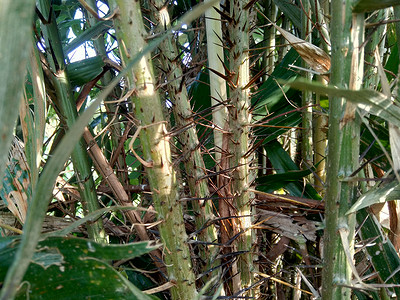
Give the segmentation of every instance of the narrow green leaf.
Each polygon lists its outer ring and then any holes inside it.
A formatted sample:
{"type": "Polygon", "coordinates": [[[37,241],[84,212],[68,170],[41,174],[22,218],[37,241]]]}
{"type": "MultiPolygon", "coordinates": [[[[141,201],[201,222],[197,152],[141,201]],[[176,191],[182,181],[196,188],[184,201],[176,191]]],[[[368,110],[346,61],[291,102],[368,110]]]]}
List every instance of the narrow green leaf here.
{"type": "MultiPolygon", "coordinates": [[[[381,226],[374,216],[368,213],[365,209],[361,209],[356,215],[358,224],[362,224],[360,230],[360,234],[363,240],[372,240],[366,247],[370,259],[376,272],[384,284],[398,284],[400,281],[400,274],[399,270],[400,266],[400,259],[393,245],[383,232],[381,226]]],[[[393,288],[398,299],[400,296],[400,287],[393,288]]]]}
{"type": "Polygon", "coordinates": [[[265,117],[270,112],[275,111],[279,108],[288,106],[287,97],[292,99],[294,93],[290,94],[289,91],[289,86],[286,86],[279,84],[278,80],[288,81],[296,79],[300,75],[289,66],[292,65],[301,66],[301,60],[298,53],[292,48],[286,55],[270,76],[267,81],[264,82],[258,90],[252,97],[252,104],[254,108],[252,112],[254,120],[258,121],[265,117]]]}
{"type": "MultiPolygon", "coordinates": [[[[297,165],[293,161],[290,156],[283,148],[281,144],[275,140],[267,144],[265,147],[268,157],[276,172],[276,173],[280,174],[290,172],[298,172],[300,171],[297,165]]],[[[302,197],[304,196],[313,199],[321,199],[321,198],[314,188],[311,185],[307,184],[304,187],[304,183],[298,181],[296,182],[289,182],[283,187],[292,195],[298,197],[302,197]]]]}
{"type": "Polygon", "coordinates": [[[368,207],[374,204],[383,203],[387,201],[396,200],[400,199],[400,185],[396,180],[390,183],[383,186],[379,185],[374,187],[366,193],[361,196],[347,212],[346,215],[353,213],[363,208],[368,207]]]}
{"type": "MultiPolygon", "coordinates": [[[[292,128],[298,126],[301,121],[301,111],[294,111],[295,109],[293,106],[285,105],[276,110],[272,113],[264,120],[261,122],[262,124],[254,126],[254,134],[257,138],[262,139],[264,145],[276,139],[281,135],[285,133],[292,128]]],[[[292,99],[298,99],[297,94],[292,99]]],[[[288,95],[289,94],[294,94],[289,91],[288,95]]]]}
{"type": "Polygon", "coordinates": [[[101,56],[97,56],[89,58],[68,64],[66,69],[70,82],[73,87],[80,86],[85,84],[92,80],[102,72],[105,64],[101,56]]]}
{"type": "Polygon", "coordinates": [[[109,20],[105,21],[101,21],[99,22],[95,25],[86,30],[81,34],[78,36],[67,45],[64,48],[64,53],[67,54],[69,53],[84,43],[99,36],[99,35],[103,34],[110,29],[113,28],[113,24],[112,20],[109,20]]]}
{"type": "Polygon", "coordinates": [[[297,182],[303,178],[311,174],[311,170],[295,170],[293,171],[264,176],[261,176],[256,179],[257,186],[257,190],[264,191],[264,192],[275,191],[283,187],[291,182],[297,182]]]}
{"type": "Polygon", "coordinates": [[[18,1],[10,0],[2,0],[0,8],[0,38],[1,42],[0,53],[0,143],[0,178],[3,177],[8,155],[8,150],[11,144],[13,131],[18,114],[18,106],[22,97],[23,85],[23,81],[25,77],[25,69],[31,46],[31,34],[35,0],[22,0],[18,1]]]}
{"type": "Polygon", "coordinates": [[[398,106],[383,94],[376,91],[366,89],[356,90],[340,89],[330,85],[326,86],[319,83],[299,79],[295,81],[287,83],[287,85],[300,90],[309,90],[317,93],[324,94],[334,97],[346,98],[347,101],[357,104],[359,108],[366,112],[380,117],[396,126],[400,127],[400,107],[398,106]]]}
{"type": "Polygon", "coordinates": [[[273,1],[283,13],[284,16],[289,18],[297,29],[301,29],[301,12],[302,14],[301,8],[293,3],[292,1],[288,0],[273,0],[273,1]]]}
{"type": "Polygon", "coordinates": [[[375,10],[387,8],[392,6],[399,5],[399,1],[397,0],[382,0],[378,1],[374,0],[358,0],[353,7],[353,13],[357,13],[370,12],[375,10]]]}

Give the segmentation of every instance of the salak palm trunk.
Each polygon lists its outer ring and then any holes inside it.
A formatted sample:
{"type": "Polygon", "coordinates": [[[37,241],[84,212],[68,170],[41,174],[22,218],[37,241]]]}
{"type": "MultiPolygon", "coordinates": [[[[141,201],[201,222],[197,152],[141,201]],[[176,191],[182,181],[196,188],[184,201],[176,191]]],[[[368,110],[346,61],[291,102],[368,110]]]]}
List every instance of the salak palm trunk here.
{"type": "MultiPolygon", "coordinates": [[[[167,267],[169,280],[175,285],[171,288],[172,299],[195,299],[196,295],[195,277],[192,269],[190,252],[188,247],[181,204],[178,201],[178,187],[171,159],[171,153],[166,123],[163,113],[163,109],[158,92],[156,90],[151,55],[145,55],[138,64],[134,66],[128,76],[127,83],[129,90],[133,90],[134,95],[132,99],[135,109],[135,116],[139,122],[140,140],[143,151],[143,157],[142,161],[147,173],[158,218],[161,222],[158,227],[162,241],[164,245],[165,261],[167,267]]],[[[139,1],[117,0],[113,1],[118,12],[114,20],[115,28],[120,45],[120,52],[123,64],[136,54],[144,49],[146,45],[145,37],[146,37],[139,1]]]]}
{"type": "MultiPolygon", "coordinates": [[[[167,88],[170,99],[173,104],[173,110],[175,119],[178,127],[182,129],[179,139],[182,146],[182,160],[186,171],[192,207],[193,207],[196,224],[196,229],[199,230],[199,241],[207,243],[204,245],[199,244],[200,252],[200,257],[202,261],[206,262],[205,268],[200,271],[205,272],[218,264],[216,257],[218,254],[218,247],[211,245],[217,241],[217,234],[214,226],[210,226],[209,222],[213,219],[212,207],[206,174],[206,170],[197,133],[187,89],[183,72],[179,58],[179,51],[174,39],[168,39],[159,44],[161,69],[165,71],[165,75],[168,82],[167,88]]],[[[166,28],[171,28],[170,17],[168,11],[168,7],[163,0],[155,0],[151,7],[154,18],[158,26],[160,33],[166,28]]]]}
{"type": "MultiPolygon", "coordinates": [[[[242,0],[232,0],[230,13],[231,21],[228,27],[228,32],[231,46],[230,53],[230,67],[232,79],[229,83],[230,87],[230,91],[228,108],[230,121],[231,163],[231,167],[233,171],[232,186],[232,192],[234,200],[234,206],[237,211],[237,224],[235,230],[239,234],[237,242],[237,251],[242,252],[238,259],[238,271],[240,278],[240,286],[234,286],[233,291],[237,293],[238,289],[248,288],[252,283],[252,278],[254,270],[252,250],[251,207],[251,195],[248,190],[251,180],[251,176],[250,165],[252,156],[250,149],[250,128],[251,123],[250,102],[250,90],[248,85],[250,84],[249,47],[249,32],[250,24],[248,7],[246,7],[247,2],[242,0]]],[[[234,285],[237,285],[237,279],[234,278],[234,285]]]]}

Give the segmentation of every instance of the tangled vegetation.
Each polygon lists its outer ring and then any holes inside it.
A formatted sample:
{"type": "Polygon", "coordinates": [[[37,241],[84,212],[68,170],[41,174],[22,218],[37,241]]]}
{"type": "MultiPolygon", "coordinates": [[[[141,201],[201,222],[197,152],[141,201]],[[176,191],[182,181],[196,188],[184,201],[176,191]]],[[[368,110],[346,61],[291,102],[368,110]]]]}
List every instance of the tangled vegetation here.
{"type": "Polygon", "coordinates": [[[4,0],[0,9],[0,176],[0,299],[384,299],[400,297],[400,213],[399,208],[400,132],[399,83],[400,7],[398,1],[340,0],[232,0],[228,1],[94,0],[4,0]]]}

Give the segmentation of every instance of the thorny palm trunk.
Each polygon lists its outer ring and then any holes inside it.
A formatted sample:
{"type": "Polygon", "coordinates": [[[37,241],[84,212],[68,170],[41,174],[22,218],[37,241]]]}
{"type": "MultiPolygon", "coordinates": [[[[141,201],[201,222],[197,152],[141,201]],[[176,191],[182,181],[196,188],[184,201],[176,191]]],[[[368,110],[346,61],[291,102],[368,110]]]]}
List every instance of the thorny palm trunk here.
{"type": "MultiPolygon", "coordinates": [[[[174,105],[173,107],[175,119],[178,126],[183,131],[179,136],[182,147],[182,155],[192,200],[191,201],[195,217],[197,230],[201,230],[199,234],[199,241],[209,243],[215,243],[217,239],[215,228],[208,223],[213,219],[212,207],[209,198],[210,195],[205,171],[205,167],[197,134],[187,90],[183,73],[179,59],[179,52],[175,43],[174,39],[169,39],[162,42],[159,47],[162,67],[166,74],[168,93],[174,105]]],[[[155,18],[161,30],[171,27],[169,14],[164,1],[155,0],[151,6],[155,18]]],[[[218,253],[218,248],[212,245],[206,246],[199,244],[201,260],[206,262],[205,269],[200,270],[203,272],[218,264],[216,257],[218,253]]]]}
{"type": "MultiPolygon", "coordinates": [[[[341,99],[331,98],[330,103],[328,169],[328,187],[326,195],[326,208],[325,212],[326,220],[324,257],[325,265],[323,272],[322,295],[323,299],[350,299],[352,274],[351,267],[354,251],[355,214],[345,215],[356,196],[356,183],[352,181],[343,181],[352,176],[358,165],[360,132],[359,121],[354,105],[341,99]]],[[[359,89],[363,71],[363,55],[359,48],[363,38],[363,15],[351,15],[351,1],[346,1],[346,6],[340,1],[332,1],[332,8],[332,84],[341,87],[348,85],[351,90],[359,89]]]]}
{"type": "MultiPolygon", "coordinates": [[[[165,249],[165,260],[170,281],[176,284],[171,290],[173,299],[194,299],[196,295],[195,277],[191,267],[191,260],[184,223],[182,208],[178,200],[178,189],[175,173],[172,166],[169,139],[163,114],[163,110],[159,95],[155,89],[155,83],[150,55],[146,55],[133,69],[128,78],[129,90],[135,89],[135,95],[133,99],[135,106],[136,116],[142,127],[140,134],[140,139],[143,150],[144,162],[149,180],[155,207],[158,214],[158,218],[162,221],[159,225],[159,230],[165,249]]],[[[145,47],[146,43],[144,39],[146,35],[142,19],[140,3],[127,0],[117,0],[119,13],[114,20],[116,32],[121,46],[120,50],[122,59],[124,63],[145,47]]]]}
{"type": "MultiPolygon", "coordinates": [[[[213,132],[217,178],[216,176],[216,190],[219,197],[218,204],[218,216],[222,219],[219,223],[220,227],[220,242],[224,245],[221,250],[222,254],[226,254],[232,251],[226,246],[232,235],[232,225],[229,217],[233,215],[231,200],[230,178],[225,174],[225,170],[229,170],[229,153],[228,136],[229,120],[228,111],[226,106],[227,96],[227,91],[225,77],[225,59],[223,40],[221,16],[216,10],[221,10],[221,6],[218,4],[205,11],[205,19],[207,43],[207,62],[209,70],[210,92],[211,104],[213,108],[212,117],[215,128],[213,132]]],[[[237,274],[237,266],[235,262],[234,264],[230,265],[232,274],[237,274]]],[[[221,293],[225,296],[225,290],[221,293]]]]}
{"type": "MultiPolygon", "coordinates": [[[[221,104],[227,100],[226,82],[219,74],[225,75],[224,62],[224,51],[222,43],[222,30],[220,18],[221,18],[220,14],[215,9],[221,10],[219,3],[213,7],[209,8],[205,13],[205,19],[207,42],[207,52],[208,66],[210,70],[209,74],[210,84],[210,91],[211,105],[214,107],[213,112],[213,123],[216,128],[213,133],[214,137],[215,151],[215,158],[218,166],[221,161],[223,142],[223,130],[227,127],[228,117],[228,113],[225,105],[221,104]]],[[[219,167],[217,167],[218,172],[219,167]]]]}
{"type": "MultiPolygon", "coordinates": [[[[115,121],[111,126],[112,135],[111,136],[113,147],[113,156],[110,158],[116,157],[117,169],[122,170],[119,177],[114,173],[113,164],[106,159],[88,130],[85,130],[83,136],[90,149],[89,152],[95,165],[100,173],[110,186],[117,201],[123,206],[133,206],[129,193],[125,191],[124,186],[129,184],[129,178],[126,170],[125,153],[124,147],[120,147],[120,144],[125,142],[129,131],[131,127],[128,124],[125,128],[125,132],[121,138],[122,128],[119,122],[115,121]]],[[[126,212],[127,217],[134,226],[137,234],[142,241],[150,240],[138,210],[131,210],[126,212]]],[[[99,36],[94,42],[95,48],[98,54],[102,56],[103,59],[107,58],[104,36],[99,36]]],[[[150,254],[156,266],[163,272],[165,272],[165,267],[161,260],[162,255],[160,250],[157,249],[150,252],[150,254]]],[[[111,75],[107,72],[101,80],[102,84],[107,86],[111,81],[111,75]]],[[[118,112],[112,104],[108,103],[106,106],[108,113],[116,113],[118,112]]],[[[94,16],[90,15],[88,17],[91,26],[94,26],[98,21],[94,16]]],[[[97,7],[96,0],[91,0],[87,2],[90,3],[92,7],[97,7]]]]}
{"type": "Polygon", "coordinates": [[[254,268],[253,264],[252,245],[251,214],[251,198],[248,190],[250,183],[250,169],[251,155],[249,151],[251,114],[249,110],[250,104],[249,88],[248,85],[250,80],[249,71],[249,10],[244,8],[247,2],[240,0],[232,0],[230,16],[233,19],[229,25],[229,36],[232,47],[230,53],[230,68],[232,76],[232,80],[230,83],[230,103],[228,107],[230,122],[231,135],[230,140],[232,146],[231,151],[231,166],[233,170],[233,176],[232,193],[235,200],[234,206],[237,210],[236,233],[240,233],[237,243],[237,250],[246,252],[238,257],[238,270],[241,282],[239,287],[234,285],[234,292],[238,292],[235,288],[246,288],[251,285],[254,268]]]}

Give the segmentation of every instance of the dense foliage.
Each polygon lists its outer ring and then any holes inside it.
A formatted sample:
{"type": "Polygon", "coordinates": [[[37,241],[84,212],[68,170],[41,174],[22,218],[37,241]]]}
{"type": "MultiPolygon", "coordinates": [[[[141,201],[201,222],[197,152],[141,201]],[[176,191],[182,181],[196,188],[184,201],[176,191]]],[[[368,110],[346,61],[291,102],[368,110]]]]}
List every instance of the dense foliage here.
{"type": "Polygon", "coordinates": [[[395,1],[277,0],[243,1],[191,1],[65,0],[4,0],[0,12],[0,145],[2,150],[0,158],[0,269],[1,299],[209,299],[351,299],[381,299],[400,296],[400,268],[399,153],[400,128],[399,81],[400,9],[395,1]]]}

